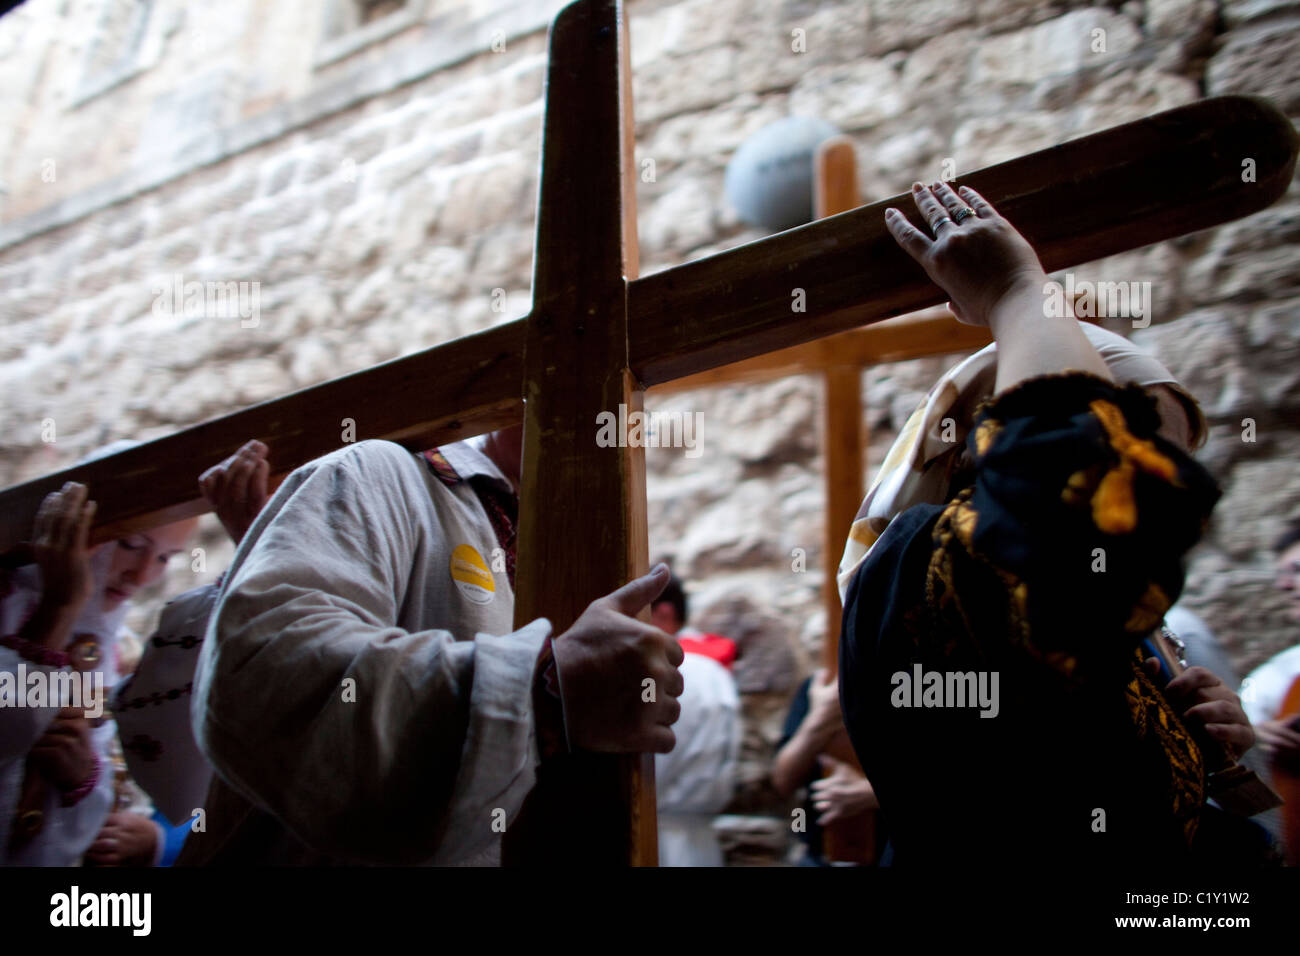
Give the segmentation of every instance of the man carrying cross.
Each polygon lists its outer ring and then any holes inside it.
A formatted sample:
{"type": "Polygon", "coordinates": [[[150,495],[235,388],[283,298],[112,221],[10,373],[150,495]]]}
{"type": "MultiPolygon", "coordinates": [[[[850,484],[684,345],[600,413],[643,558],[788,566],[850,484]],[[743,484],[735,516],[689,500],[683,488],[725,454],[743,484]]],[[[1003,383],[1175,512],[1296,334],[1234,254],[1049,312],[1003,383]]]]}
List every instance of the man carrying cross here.
{"type": "Polygon", "coordinates": [[[523,803],[540,762],[569,748],[611,753],[668,752],[674,745],[683,652],[675,639],[633,616],[657,596],[669,577],[663,565],[592,604],[563,635],[553,636],[546,618],[513,628],[514,531],[522,431],[518,426],[414,455],[389,442],[369,441],[343,448],[290,474],[241,543],[212,619],[195,683],[193,714],[197,739],[219,774],[204,806],[204,832],[194,834],[180,862],[317,863],[333,860],[387,863],[493,863],[499,859],[501,835],[523,803]]]}

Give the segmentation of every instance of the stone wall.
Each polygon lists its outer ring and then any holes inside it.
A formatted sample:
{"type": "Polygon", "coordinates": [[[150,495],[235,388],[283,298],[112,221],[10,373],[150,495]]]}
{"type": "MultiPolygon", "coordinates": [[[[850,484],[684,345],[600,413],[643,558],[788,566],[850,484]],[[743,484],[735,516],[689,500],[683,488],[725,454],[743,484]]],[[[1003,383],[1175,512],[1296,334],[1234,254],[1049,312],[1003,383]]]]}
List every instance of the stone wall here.
{"type": "MultiPolygon", "coordinates": [[[[0,181],[0,394],[7,426],[0,438],[0,483],[28,480],[117,437],[146,438],[527,313],[547,18],[560,3],[423,2],[410,22],[331,60],[322,56],[325,5],[238,1],[208,6],[156,0],[140,40],[113,72],[95,59],[101,0],[31,0],[0,22],[0,181]],[[259,283],[259,321],[179,314],[157,306],[159,291],[175,279],[259,283]],[[50,419],[58,440],[41,440],[50,419]]],[[[818,3],[790,0],[631,0],[638,161],[654,159],[654,180],[638,184],[643,274],[756,239],[722,199],[725,163],[748,134],[787,114],[829,119],[855,139],[864,199],[903,192],[913,180],[963,172],[1216,93],[1260,93],[1300,116],[1300,5],[1279,0],[1151,0],[1122,3],[902,0],[818,3]]],[[[1294,640],[1270,583],[1268,544],[1288,516],[1300,514],[1300,324],[1300,208],[1294,190],[1273,208],[1222,228],[1077,268],[1075,278],[1151,282],[1154,323],[1134,336],[1159,354],[1203,402],[1213,430],[1203,454],[1226,494],[1191,567],[1186,603],[1205,616],[1243,672],[1294,640]]],[[[785,813],[764,779],[790,691],[815,664],[824,627],[819,595],[823,555],[819,382],[799,377],[768,384],[647,398],[647,408],[703,413],[702,455],[652,448],[648,455],[652,557],[667,557],[691,584],[696,626],[736,636],[743,651],[736,668],[748,719],[739,813],[785,813]],[[806,571],[792,569],[793,549],[805,549],[806,571]]],[[[871,461],[879,462],[902,421],[952,356],[873,368],[863,376],[871,461]]],[[[193,585],[196,573],[178,566],[132,619],[144,630],[161,596],[193,585]]],[[[209,577],[228,559],[214,521],[204,519],[209,577]]]]}

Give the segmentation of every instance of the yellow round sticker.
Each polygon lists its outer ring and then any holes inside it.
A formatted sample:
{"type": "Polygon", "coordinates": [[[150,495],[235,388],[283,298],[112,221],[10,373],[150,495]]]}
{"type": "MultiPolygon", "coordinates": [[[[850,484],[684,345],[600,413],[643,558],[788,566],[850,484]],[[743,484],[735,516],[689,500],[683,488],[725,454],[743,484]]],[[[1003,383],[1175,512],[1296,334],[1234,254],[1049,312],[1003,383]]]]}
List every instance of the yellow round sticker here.
{"type": "Polygon", "coordinates": [[[453,550],[450,561],[451,575],[457,587],[466,598],[477,604],[486,604],[491,602],[495,595],[495,586],[493,577],[486,562],[475,548],[466,544],[460,544],[453,550]]]}

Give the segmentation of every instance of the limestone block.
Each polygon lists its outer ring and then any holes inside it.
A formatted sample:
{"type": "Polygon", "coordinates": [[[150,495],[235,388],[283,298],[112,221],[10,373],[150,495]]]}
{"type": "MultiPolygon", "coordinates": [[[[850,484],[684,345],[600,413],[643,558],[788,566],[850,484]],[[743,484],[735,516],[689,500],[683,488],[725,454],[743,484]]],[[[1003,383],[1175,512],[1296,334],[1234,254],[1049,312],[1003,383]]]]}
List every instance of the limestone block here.
{"type": "Polygon", "coordinates": [[[1033,83],[1051,75],[1098,67],[1114,61],[1135,50],[1141,42],[1140,31],[1127,17],[1102,8],[1090,8],[1073,11],[1057,18],[1010,33],[995,36],[978,45],[975,51],[972,80],[978,86],[1033,83]]]}
{"type": "Polygon", "coordinates": [[[917,100],[953,96],[964,87],[968,79],[975,49],[982,43],[974,29],[957,29],[936,36],[909,53],[906,60],[902,77],[902,84],[908,99],[917,100]]]}
{"type": "Polygon", "coordinates": [[[427,246],[421,250],[417,258],[401,263],[397,268],[397,275],[406,288],[418,290],[417,295],[422,294],[443,302],[449,302],[460,295],[465,286],[469,260],[468,252],[458,246],[437,245],[427,246]]]}
{"type": "Polygon", "coordinates": [[[1070,134],[1071,138],[1077,138],[1087,134],[1141,119],[1159,112],[1197,101],[1200,97],[1197,84],[1187,77],[1175,76],[1155,70],[1127,71],[1102,81],[1084,96],[1078,105],[1078,112],[1070,134]]]}
{"type": "Polygon", "coordinates": [[[663,42],[673,55],[679,57],[689,56],[709,47],[728,42],[752,28],[754,23],[752,5],[746,0],[685,0],[676,4],[667,12],[668,34],[663,42]]]}
{"type": "Polygon", "coordinates": [[[738,689],[742,694],[759,693],[788,693],[794,691],[800,672],[797,651],[790,635],[778,616],[765,608],[761,600],[762,588],[752,586],[736,585],[714,599],[699,602],[700,606],[692,611],[693,625],[705,632],[720,634],[738,642],[737,657],[733,670],[738,689]]]}
{"type": "Polygon", "coordinates": [[[763,526],[763,520],[771,503],[771,494],[761,481],[755,479],[739,483],[725,498],[701,507],[692,523],[677,545],[677,556],[683,572],[693,578],[715,574],[725,569],[750,568],[772,565],[785,559],[763,526]]]}
{"type": "Polygon", "coordinates": [[[258,196],[273,196],[287,188],[298,172],[301,164],[300,159],[291,153],[284,153],[274,156],[263,163],[259,171],[258,196]]]}
{"type": "Polygon", "coordinates": [[[846,131],[868,128],[900,114],[907,105],[895,70],[879,59],[864,59],[846,64],[824,67],[813,67],[801,77],[790,92],[789,107],[792,115],[801,115],[824,120],[846,131]]]}
{"type": "Polygon", "coordinates": [[[1270,17],[1279,17],[1290,14],[1300,13],[1300,4],[1293,0],[1225,0],[1222,4],[1224,21],[1229,28],[1235,28],[1250,21],[1270,17]]]}
{"type": "Polygon", "coordinates": [[[641,137],[636,151],[638,175],[643,182],[664,180],[683,163],[692,160],[702,160],[723,167],[740,145],[757,130],[787,115],[789,111],[785,96],[760,97],[750,93],[742,93],[730,102],[703,113],[694,113],[668,118],[641,137]],[[653,160],[654,180],[645,179],[652,169],[644,164],[647,159],[653,160]]]}
{"type": "Polygon", "coordinates": [[[1236,329],[1234,311],[1222,309],[1206,309],[1189,314],[1173,322],[1133,331],[1132,341],[1149,350],[1166,365],[1174,376],[1200,403],[1206,415],[1213,419],[1239,418],[1256,410],[1260,400],[1255,376],[1246,363],[1241,342],[1236,329]]]}
{"type": "Polygon", "coordinates": [[[1294,466],[1300,451],[1300,437],[1294,432],[1280,432],[1267,442],[1260,442],[1242,454],[1224,485],[1224,495],[1216,509],[1214,540],[1233,560],[1246,561],[1268,552],[1272,542],[1283,529],[1283,518],[1300,513],[1300,470],[1294,466]]]}
{"type": "MultiPolygon", "coordinates": [[[[711,107],[728,100],[740,89],[752,90],[761,86],[761,74],[765,72],[752,53],[740,59],[732,46],[718,45],[681,60],[667,55],[651,60],[633,74],[633,97],[639,123],[649,123],[679,114],[711,107]]],[[[764,51],[769,56],[768,67],[777,66],[796,79],[802,67],[792,63],[796,55],[774,49],[764,51]]]]}
{"type": "Polygon", "coordinates": [[[971,5],[951,3],[946,0],[870,0],[869,10],[867,52],[874,56],[896,49],[915,47],[938,35],[970,23],[975,15],[971,5]]]}
{"type": "Polygon", "coordinates": [[[1284,21],[1264,21],[1256,27],[1231,31],[1224,46],[1210,61],[1206,69],[1206,87],[1209,95],[1242,94],[1256,94],[1268,97],[1289,114],[1300,112],[1300,19],[1289,19],[1284,21]]]}
{"type": "MultiPolygon", "coordinates": [[[[473,263],[473,273],[492,288],[508,288],[521,280],[527,281],[531,273],[535,241],[534,229],[530,223],[506,225],[477,240],[473,263]]],[[[458,253],[464,253],[464,247],[456,247],[458,253]]]]}
{"type": "Polygon", "coordinates": [[[999,163],[1058,144],[1067,138],[1068,116],[1059,113],[1043,112],[1024,112],[966,119],[956,129],[953,136],[951,156],[955,159],[958,171],[972,170],[999,163]]]}
{"type": "Polygon", "coordinates": [[[1044,3],[1040,0],[975,0],[975,20],[983,34],[999,33],[1039,23],[1059,15],[1063,8],[1087,7],[1094,5],[1086,0],[1068,0],[1064,3],[1044,3]]]}
{"type": "Polygon", "coordinates": [[[230,410],[281,396],[293,386],[288,374],[278,361],[268,358],[250,358],[239,363],[232,371],[231,379],[233,384],[231,399],[225,410],[230,410]]]}
{"type": "Polygon", "coordinates": [[[517,211],[522,204],[533,205],[536,195],[536,168],[519,154],[511,153],[481,158],[454,168],[442,213],[441,228],[449,236],[476,235],[489,229],[514,220],[517,211]]]}
{"type": "Polygon", "coordinates": [[[1300,289],[1300,204],[1284,203],[1219,227],[1213,232],[1208,249],[1191,263],[1187,276],[1187,294],[1200,303],[1231,301],[1255,301],[1265,297],[1291,297],[1300,289]]]}
{"type": "Polygon", "coordinates": [[[352,273],[356,269],[372,262],[386,242],[385,230],[390,210],[387,197],[362,195],[358,200],[335,217],[329,237],[321,251],[320,266],[327,274],[341,278],[352,273]]]}
{"type": "Polygon", "coordinates": [[[453,164],[467,162],[481,153],[490,154],[516,151],[526,155],[535,163],[540,160],[540,148],[543,124],[543,104],[540,99],[511,111],[494,114],[483,124],[484,128],[456,139],[454,148],[449,144],[446,148],[447,161],[453,164]]]}
{"type": "Polygon", "coordinates": [[[1274,586],[1271,556],[1261,555],[1246,565],[1233,564],[1224,553],[1215,549],[1204,548],[1195,551],[1191,560],[1182,603],[1201,616],[1227,651],[1238,673],[1243,676],[1276,653],[1294,644],[1294,623],[1287,618],[1287,600],[1274,586]]]}
{"type": "Polygon", "coordinates": [[[717,195],[709,193],[697,180],[687,180],[680,185],[670,189],[647,206],[639,217],[639,226],[643,244],[648,256],[663,251],[685,251],[709,240],[714,234],[714,206],[720,200],[717,195]]]}
{"type": "Polygon", "coordinates": [[[366,190],[389,194],[412,180],[444,165],[443,146],[438,140],[426,137],[386,151],[364,167],[363,185],[366,190]]]}
{"type": "MultiPolygon", "coordinates": [[[[1218,6],[1214,0],[1146,0],[1146,24],[1148,31],[1156,37],[1165,38],[1189,34],[1198,34],[1206,31],[1213,32],[1218,6]]],[[[1231,0],[1225,5],[1230,8],[1233,4],[1231,0]]]]}
{"type": "Polygon", "coordinates": [[[394,270],[393,266],[384,266],[357,282],[351,291],[343,301],[343,310],[350,325],[362,326],[393,308],[395,299],[393,286],[394,270]]]}

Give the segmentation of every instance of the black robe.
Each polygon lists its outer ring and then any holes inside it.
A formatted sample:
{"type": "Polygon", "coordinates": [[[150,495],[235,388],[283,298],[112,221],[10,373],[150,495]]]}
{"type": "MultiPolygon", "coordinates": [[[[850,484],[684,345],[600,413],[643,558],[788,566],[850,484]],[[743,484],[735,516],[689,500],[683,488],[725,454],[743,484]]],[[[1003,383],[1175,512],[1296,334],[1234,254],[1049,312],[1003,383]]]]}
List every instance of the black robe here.
{"type": "Polygon", "coordinates": [[[840,654],[840,696],[851,740],[879,798],[899,866],[1098,863],[1186,859],[1204,807],[1204,762],[1196,741],[1140,667],[1140,645],[1182,590],[1182,556],[1198,539],[1219,493],[1210,475],[1188,455],[1154,435],[1160,424],[1153,400],[1137,387],[1118,388],[1092,375],[1072,373],[1027,381],[980,407],[968,444],[975,466],[966,484],[947,504],[911,507],[892,522],[852,581],[845,602],[840,654]],[[988,691],[997,673],[997,712],[951,693],[971,685],[948,675],[983,675],[988,691]],[[915,667],[943,679],[942,706],[916,706],[915,667]]]}

